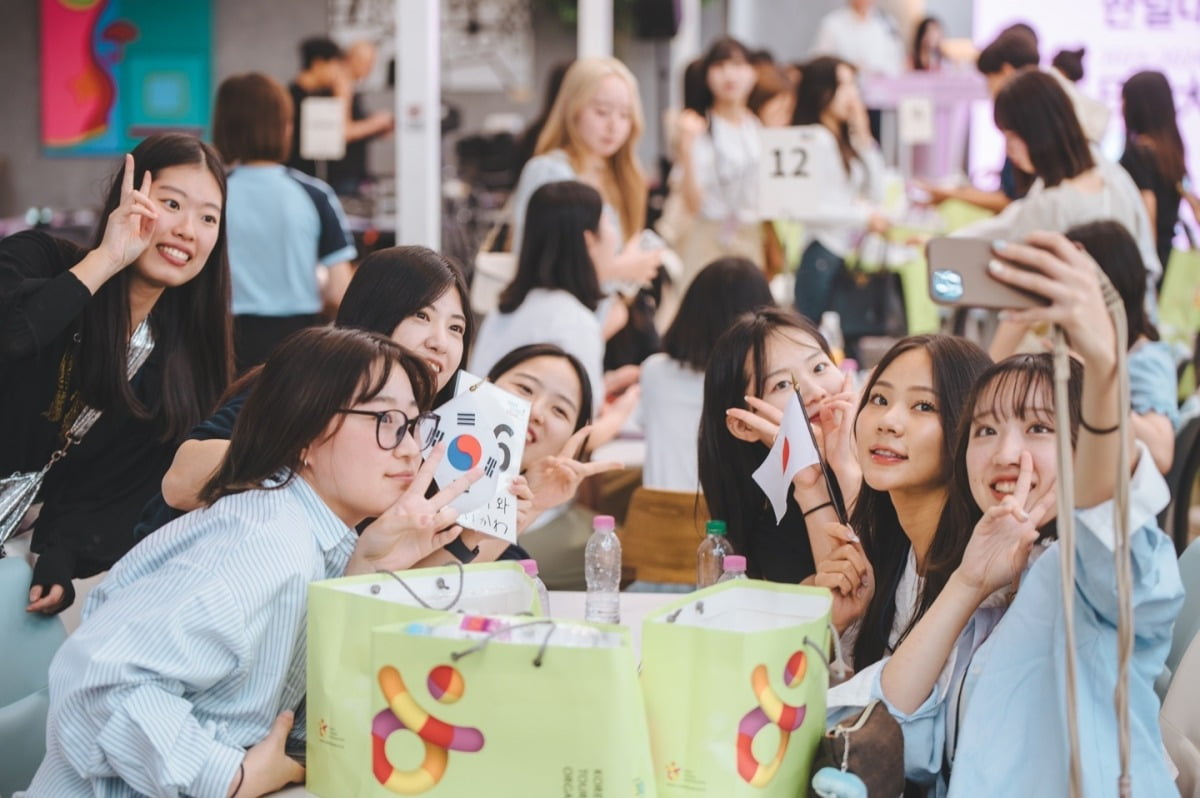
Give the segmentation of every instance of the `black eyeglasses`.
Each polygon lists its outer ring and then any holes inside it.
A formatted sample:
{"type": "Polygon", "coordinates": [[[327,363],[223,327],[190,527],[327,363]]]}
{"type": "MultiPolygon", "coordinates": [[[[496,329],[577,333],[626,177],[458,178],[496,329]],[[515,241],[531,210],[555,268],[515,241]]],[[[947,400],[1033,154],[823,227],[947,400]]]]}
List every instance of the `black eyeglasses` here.
{"type": "Polygon", "coordinates": [[[397,410],[374,411],[351,409],[337,409],[339,413],[367,416],[375,418],[377,443],[381,449],[388,451],[395,450],[402,442],[406,434],[412,434],[422,452],[433,446],[436,441],[440,418],[436,413],[430,412],[421,413],[410,419],[404,412],[397,410]]]}

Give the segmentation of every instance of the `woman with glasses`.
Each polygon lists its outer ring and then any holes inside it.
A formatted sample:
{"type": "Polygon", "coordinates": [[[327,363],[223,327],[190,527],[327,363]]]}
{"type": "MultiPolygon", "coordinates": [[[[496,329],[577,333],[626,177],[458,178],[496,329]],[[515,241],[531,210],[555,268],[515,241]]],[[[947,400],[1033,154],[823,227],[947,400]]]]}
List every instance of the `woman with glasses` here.
{"type": "Polygon", "coordinates": [[[435,384],[429,368],[417,357],[383,336],[358,330],[318,328],[301,331],[285,341],[264,366],[239,416],[235,435],[218,469],[201,491],[205,508],[174,521],[131,551],[93,594],[80,627],[59,650],[50,670],[52,700],[47,729],[47,754],[30,788],[29,796],[112,794],[261,796],[303,778],[303,767],[285,755],[284,745],[305,690],[306,591],[310,581],[411,566],[458,534],[456,511],[448,504],[483,473],[479,467],[427,498],[426,491],[445,449],[440,444],[423,463],[419,436],[430,435],[435,384]],[[361,534],[354,528],[373,516],[361,534]]]}

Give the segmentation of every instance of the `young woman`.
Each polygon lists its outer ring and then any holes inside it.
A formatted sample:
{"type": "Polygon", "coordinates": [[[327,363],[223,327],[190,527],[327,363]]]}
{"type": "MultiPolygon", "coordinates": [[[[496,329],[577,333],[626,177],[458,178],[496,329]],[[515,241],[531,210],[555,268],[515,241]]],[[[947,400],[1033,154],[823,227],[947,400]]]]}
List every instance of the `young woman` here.
{"type": "Polygon", "coordinates": [[[714,42],[701,61],[702,89],[678,119],[676,166],[671,178],[672,190],[681,191],[686,209],[694,217],[684,236],[676,244],[684,268],[682,285],[683,289],[701,268],[718,257],[733,256],[747,258],[761,267],[764,259],[761,218],[756,211],[757,202],[761,123],[747,105],[758,76],[746,47],[733,38],[723,37],[714,42]]]}
{"type": "Polygon", "coordinates": [[[910,69],[914,71],[937,71],[941,69],[944,56],[942,52],[943,29],[941,21],[935,17],[924,17],[917,25],[914,33],[912,50],[909,56],[910,62],[910,69]]]}
{"type": "Polygon", "coordinates": [[[286,167],[292,136],[293,102],[285,86],[260,72],[227,77],[218,88],[213,121],[214,143],[229,166],[229,256],[232,276],[236,355],[240,373],[265,360],[273,348],[292,331],[321,323],[321,312],[327,300],[336,307],[352,274],[350,263],[357,254],[339,199],[325,182],[286,167]],[[328,269],[326,290],[322,291],[318,269],[328,269]]]}
{"type": "MultiPolygon", "coordinates": [[[[857,399],[834,364],[827,344],[811,321],[786,311],[761,309],[738,320],[715,344],[706,370],[698,446],[698,477],[712,517],[727,521],[729,539],[737,552],[747,557],[748,571],[753,577],[796,583],[814,574],[817,563],[829,556],[840,541],[822,532],[825,524],[838,520],[832,503],[844,497],[830,495],[818,468],[810,467],[796,475],[786,514],[780,524],[752,475],[765,459],[776,436],[783,409],[798,391],[842,491],[858,485],[860,478],[849,442],[850,421],[857,399]]],[[[845,500],[853,504],[852,492],[845,500]]]]}
{"type": "Polygon", "coordinates": [[[539,564],[539,575],[550,589],[584,590],[584,552],[594,514],[570,503],[584,477],[621,467],[617,462],[585,462],[593,399],[587,371],[579,360],[553,344],[525,345],[506,354],[488,371],[488,380],[531,403],[531,413],[521,468],[532,496],[528,531],[521,536],[520,544],[539,564]]]}
{"type": "Polygon", "coordinates": [[[828,141],[829,151],[837,153],[842,166],[837,183],[819,186],[822,197],[820,214],[798,220],[804,223],[807,239],[796,275],[795,300],[797,311],[815,321],[830,307],[834,278],[842,268],[844,259],[864,232],[885,232],[889,225],[879,208],[883,200],[883,158],[870,132],[866,109],[858,92],[854,67],[838,58],[820,57],[803,65],[801,80],[796,90],[796,101],[792,124],[807,126],[828,141]]]}
{"type": "Polygon", "coordinates": [[[1155,296],[1155,284],[1162,271],[1146,209],[1132,180],[1122,168],[1092,153],[1071,100],[1054,77],[1036,70],[1026,70],[1012,77],[996,95],[994,115],[997,127],[1004,133],[1008,155],[1016,167],[1039,178],[1027,194],[996,216],[962,228],[955,235],[1017,242],[1036,229],[1063,232],[1076,225],[1110,218],[1124,225],[1134,237],[1151,280],[1148,297],[1155,296]]]}
{"type": "MultiPolygon", "coordinates": [[[[1146,445],[1160,471],[1168,474],[1174,458],[1175,430],[1179,420],[1175,360],[1170,346],[1158,340],[1158,332],[1146,313],[1146,272],[1140,252],[1129,232],[1119,223],[1109,220],[1080,225],[1067,231],[1067,236],[1094,258],[1121,297],[1127,319],[1128,339],[1128,364],[1131,392],[1130,422],[1136,438],[1146,445]]],[[[1028,326],[1002,321],[989,349],[993,358],[1001,359],[1012,354],[1027,340],[1028,326]]]]}
{"type": "Polygon", "coordinates": [[[742,314],[773,305],[774,301],[761,269],[747,259],[730,257],[717,260],[702,269],[688,288],[675,318],[663,337],[664,352],[653,355],[642,364],[640,379],[641,390],[640,425],[645,434],[646,450],[642,484],[649,488],[693,493],[700,490],[694,444],[700,425],[704,388],[704,373],[717,340],[742,314]]]}
{"type": "Polygon", "coordinates": [[[933,602],[958,562],[966,539],[965,531],[939,523],[950,492],[954,437],[966,396],[977,377],[991,362],[978,346],[964,339],[942,335],[924,335],[902,339],[880,360],[865,388],[855,423],[855,447],[863,481],[849,524],[861,540],[861,548],[848,543],[819,565],[815,583],[833,590],[836,597],[835,626],[848,628],[842,642],[859,670],[891,652],[933,602]]]}
{"type": "Polygon", "coordinates": [[[225,245],[225,178],[219,155],[196,138],[177,134],[149,136],[134,149],[112,180],[95,244],[89,251],[38,232],[21,233],[0,241],[0,441],[0,474],[41,469],[65,443],[67,432],[87,406],[102,411],[98,421],[48,474],[38,496],[43,506],[33,531],[32,548],[38,555],[28,609],[55,613],[73,602],[72,579],[105,571],[133,545],[132,529],[142,507],[156,490],[178,440],[213,407],[231,377],[229,275],[225,245]],[[153,348],[143,366],[128,374],[132,336],[139,345],[142,331],[153,348]]]}
{"type": "Polygon", "coordinates": [[[1123,118],[1127,135],[1126,147],[1120,163],[1128,172],[1140,192],[1146,207],[1150,228],[1154,231],[1156,250],[1161,265],[1165,268],[1169,260],[1181,196],[1181,185],[1187,173],[1184,144],[1178,126],[1172,88],[1164,74],[1156,71],[1141,71],[1130,77],[1122,87],[1123,118]]]}
{"type": "Polygon", "coordinates": [[[90,794],[168,794],[261,796],[303,777],[303,768],[284,754],[284,742],[304,693],[306,591],[311,581],[407,567],[458,534],[449,502],[483,473],[477,468],[427,500],[424,493],[445,450],[441,444],[424,464],[420,451],[436,429],[432,377],[422,363],[385,337],[361,331],[322,328],[303,331],[286,341],[266,364],[243,410],[231,447],[203,494],[208,508],[173,522],[130,552],[93,593],[82,624],[59,651],[51,667],[52,700],[48,723],[47,754],[27,794],[32,798],[90,794]],[[370,516],[378,519],[359,535],[354,527],[370,516]]]}
{"type": "MultiPolygon", "coordinates": [[[[386,335],[425,362],[434,375],[438,406],[451,397],[453,376],[466,359],[473,336],[473,317],[469,310],[468,289],[459,269],[451,261],[424,247],[412,246],[382,249],[365,258],[356,271],[339,310],[336,326],[361,329],[386,335]]],[[[251,375],[231,388],[232,397],[211,417],[195,428],[177,449],[172,463],[162,480],[162,492],[146,508],[134,536],[139,540],[185,512],[202,506],[201,491],[225,457],[234,426],[255,377],[251,375]]]]}
{"type": "Polygon", "coordinates": [[[594,187],[602,197],[605,216],[609,216],[619,241],[629,243],[623,247],[620,256],[603,265],[599,278],[602,283],[619,282],[646,283],[655,276],[661,258],[656,250],[643,249],[639,242],[645,222],[647,195],[646,181],[636,157],[637,143],[643,128],[643,113],[636,79],[622,62],[609,58],[581,58],[568,68],[537,143],[535,155],[524,167],[512,198],[514,251],[522,246],[530,199],[541,186],[551,182],[580,181],[594,187]]]}
{"type": "Polygon", "coordinates": [[[603,362],[605,334],[595,312],[602,297],[597,275],[615,256],[619,240],[608,216],[603,213],[601,195],[593,188],[576,180],[544,184],[529,198],[529,225],[525,228],[515,277],[499,298],[498,311],[485,318],[469,369],[475,374],[487,374],[501,357],[517,347],[533,343],[555,343],[579,359],[587,369],[592,395],[605,397],[603,362]]]}
{"type": "MultiPolygon", "coordinates": [[[[1070,383],[1070,430],[1055,430],[1051,356],[1019,354],[985,371],[967,401],[955,451],[955,496],[947,512],[974,529],[961,562],[930,609],[882,667],[877,689],[904,727],[908,778],[935,786],[935,795],[1063,793],[1068,781],[1059,546],[1052,542],[1042,550],[1034,541],[1053,538],[1056,470],[1056,435],[1070,435],[1074,451],[1076,547],[1075,609],[1079,749],[1082,757],[1082,795],[1112,794],[1116,788],[1118,737],[1111,701],[1116,683],[1117,619],[1112,526],[1118,418],[1114,328],[1108,319],[1092,259],[1061,236],[1036,232],[1025,245],[1008,243],[1001,252],[1023,269],[997,264],[995,278],[1046,298],[1050,305],[1014,314],[1021,320],[1061,324],[1083,365],[1073,365],[1070,383]]],[[[1163,666],[1183,595],[1173,543],[1157,528],[1155,517],[1170,495],[1151,459],[1139,445],[1129,491],[1135,639],[1129,677],[1133,782],[1138,795],[1166,795],[1174,789],[1163,752],[1153,683],[1163,666]]]]}

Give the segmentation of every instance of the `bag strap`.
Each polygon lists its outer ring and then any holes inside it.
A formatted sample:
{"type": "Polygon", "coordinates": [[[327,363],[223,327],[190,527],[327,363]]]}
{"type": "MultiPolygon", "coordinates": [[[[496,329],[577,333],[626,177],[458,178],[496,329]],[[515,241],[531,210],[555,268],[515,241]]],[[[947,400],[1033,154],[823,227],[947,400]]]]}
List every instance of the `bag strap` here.
{"type": "MultiPolygon", "coordinates": [[[[127,378],[131,379],[144,364],[153,350],[155,343],[148,318],[141,321],[131,337],[128,345],[127,366],[127,378]]],[[[52,454],[42,472],[43,477],[53,465],[64,457],[72,445],[78,444],[99,419],[103,411],[86,405],[68,431],[63,446],[52,454]]]]}

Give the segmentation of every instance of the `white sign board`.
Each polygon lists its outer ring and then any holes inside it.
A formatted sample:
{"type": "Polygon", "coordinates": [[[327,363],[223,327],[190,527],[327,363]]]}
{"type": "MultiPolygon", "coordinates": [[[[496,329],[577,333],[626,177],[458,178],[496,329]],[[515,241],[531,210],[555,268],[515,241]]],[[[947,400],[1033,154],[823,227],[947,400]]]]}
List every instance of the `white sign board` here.
{"type": "Polygon", "coordinates": [[[934,105],[929,97],[914,96],[902,98],[898,106],[898,136],[901,144],[927,144],[932,142],[934,138],[934,105]]]}
{"type": "Polygon", "coordinates": [[[346,109],[342,100],[334,97],[308,97],[302,101],[300,112],[300,157],[307,160],[341,160],[345,155],[345,133],[346,109]]]}
{"type": "Polygon", "coordinates": [[[520,471],[531,408],[527,401],[465,371],[459,371],[455,387],[455,404],[466,394],[475,395],[477,405],[484,408],[490,421],[499,456],[496,466],[497,481],[490,499],[486,504],[460,516],[457,522],[462,526],[512,542],[517,540],[517,503],[509,489],[512,480],[520,471]]]}
{"type": "Polygon", "coordinates": [[[824,190],[831,182],[842,178],[833,171],[844,169],[835,140],[830,132],[819,124],[785,128],[767,128],[761,131],[762,153],[759,170],[759,207],[763,218],[770,220],[794,219],[803,220],[820,216],[824,190]]]}

